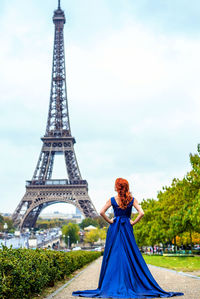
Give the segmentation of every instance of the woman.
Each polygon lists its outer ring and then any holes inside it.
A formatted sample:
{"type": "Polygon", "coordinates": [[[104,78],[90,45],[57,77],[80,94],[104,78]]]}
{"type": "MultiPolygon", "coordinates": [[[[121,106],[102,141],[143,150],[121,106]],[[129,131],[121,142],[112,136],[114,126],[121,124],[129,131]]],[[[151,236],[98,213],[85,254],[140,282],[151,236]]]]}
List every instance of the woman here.
{"type": "Polygon", "coordinates": [[[115,191],[117,191],[117,196],[108,200],[100,212],[100,214],[110,225],[107,232],[105,247],[99,279],[98,288],[93,290],[79,290],[72,293],[73,296],[100,298],[155,298],[160,297],[162,298],[185,295],[183,293],[177,292],[166,292],[160,287],[153,277],[136,243],[133,231],[133,226],[144,216],[144,212],[136,199],[133,198],[129,190],[129,185],[127,180],[118,177],[115,182],[115,191]],[[113,206],[115,217],[111,219],[104,214],[111,205],[113,206]],[[134,206],[139,214],[133,222],[130,218],[132,210],[132,206],[134,206]]]}

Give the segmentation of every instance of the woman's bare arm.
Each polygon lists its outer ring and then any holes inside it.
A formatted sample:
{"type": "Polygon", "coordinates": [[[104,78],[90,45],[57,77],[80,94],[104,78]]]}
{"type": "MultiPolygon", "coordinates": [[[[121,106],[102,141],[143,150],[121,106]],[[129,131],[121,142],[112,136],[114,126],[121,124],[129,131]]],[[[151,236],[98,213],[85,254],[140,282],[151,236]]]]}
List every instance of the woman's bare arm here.
{"type": "Polygon", "coordinates": [[[130,220],[130,222],[132,226],[135,225],[139,220],[140,222],[140,219],[144,216],[144,212],[142,208],[139,204],[137,200],[134,198],[133,206],[135,207],[139,214],[135,220],[134,221],[130,220]]]}
{"type": "Polygon", "coordinates": [[[100,212],[100,214],[107,222],[111,224],[112,222],[113,224],[113,220],[106,216],[105,213],[108,209],[109,208],[111,207],[111,199],[110,199],[108,200],[107,201],[105,205],[104,205],[100,212]]]}

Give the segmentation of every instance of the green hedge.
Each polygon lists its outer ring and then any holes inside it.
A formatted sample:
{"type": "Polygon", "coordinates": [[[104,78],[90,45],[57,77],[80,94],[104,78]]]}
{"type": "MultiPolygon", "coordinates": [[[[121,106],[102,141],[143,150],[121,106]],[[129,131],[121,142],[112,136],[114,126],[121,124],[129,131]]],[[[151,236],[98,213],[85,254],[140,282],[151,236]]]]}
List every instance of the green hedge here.
{"type": "Polygon", "coordinates": [[[20,299],[31,298],[33,294],[39,294],[45,286],[53,286],[55,281],[61,280],[68,276],[73,272],[99,257],[101,256],[101,252],[87,251],[80,251],[64,252],[39,249],[34,250],[28,249],[15,249],[4,247],[0,252],[0,298],[5,299],[13,299],[11,298],[20,299]]]}
{"type": "Polygon", "coordinates": [[[200,255],[200,249],[196,249],[198,250],[192,250],[192,253],[198,255],[200,255]]]}

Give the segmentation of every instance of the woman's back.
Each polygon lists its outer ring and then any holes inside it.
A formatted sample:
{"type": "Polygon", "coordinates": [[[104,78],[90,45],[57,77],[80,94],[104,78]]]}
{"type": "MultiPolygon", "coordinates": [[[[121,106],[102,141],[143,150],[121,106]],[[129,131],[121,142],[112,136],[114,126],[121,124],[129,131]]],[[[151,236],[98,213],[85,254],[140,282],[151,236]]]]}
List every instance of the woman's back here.
{"type": "Polygon", "coordinates": [[[132,199],[128,204],[126,208],[127,209],[121,209],[116,201],[115,197],[112,197],[111,199],[111,203],[113,207],[114,213],[114,217],[121,216],[125,216],[129,218],[131,217],[132,208],[134,200],[134,198],[132,198],[132,199]]]}

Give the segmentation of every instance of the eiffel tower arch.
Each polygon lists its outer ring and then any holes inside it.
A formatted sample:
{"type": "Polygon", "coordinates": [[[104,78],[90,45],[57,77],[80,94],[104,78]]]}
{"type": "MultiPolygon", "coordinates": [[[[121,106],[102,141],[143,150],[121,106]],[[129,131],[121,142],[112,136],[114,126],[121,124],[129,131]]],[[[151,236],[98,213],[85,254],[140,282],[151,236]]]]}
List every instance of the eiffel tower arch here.
{"type": "Polygon", "coordinates": [[[41,138],[42,142],[42,147],[36,167],[31,181],[26,181],[26,190],[25,194],[12,215],[14,225],[21,229],[34,227],[38,217],[43,209],[50,205],[58,203],[69,203],[77,207],[85,217],[96,217],[98,214],[88,194],[88,185],[87,181],[82,179],[74,149],[75,139],[71,134],[67,96],[66,77],[65,64],[64,41],[63,33],[65,21],[66,21],[64,12],[61,8],[60,4],[60,0],[58,0],[58,8],[54,11],[53,20],[55,27],[54,39],[52,73],[50,97],[48,116],[45,135],[41,138]],[[63,161],[66,166],[66,172],[69,178],[59,179],[52,179],[52,175],[54,160],[56,154],[63,154],[64,157],[63,161]]]}

